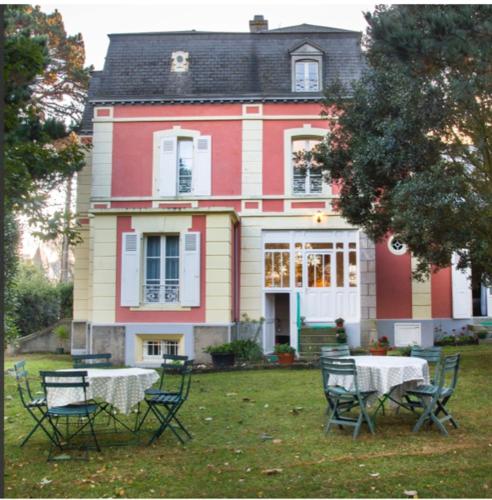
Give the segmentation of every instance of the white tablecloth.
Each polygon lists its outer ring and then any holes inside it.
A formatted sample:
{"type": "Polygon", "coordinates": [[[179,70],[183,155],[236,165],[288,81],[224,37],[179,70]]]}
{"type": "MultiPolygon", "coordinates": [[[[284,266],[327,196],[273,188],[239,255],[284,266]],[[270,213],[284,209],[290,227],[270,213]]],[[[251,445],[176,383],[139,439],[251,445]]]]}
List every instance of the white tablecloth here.
{"type": "MultiPolygon", "coordinates": [[[[152,369],[133,368],[113,369],[95,369],[90,368],[69,371],[88,371],[86,380],[89,384],[86,391],[87,399],[98,399],[107,402],[125,414],[131,413],[132,407],[145,398],[145,390],[151,387],[159,378],[158,372],[152,369]]],[[[48,388],[47,395],[47,401],[48,407],[67,405],[83,401],[83,388],[48,388]]],[[[77,381],[77,379],[48,378],[49,381],[77,381]]]]}
{"type": "MultiPolygon", "coordinates": [[[[427,361],[423,359],[414,357],[394,356],[354,356],[352,357],[345,357],[341,359],[352,359],[356,360],[358,386],[360,391],[377,391],[378,397],[389,393],[395,388],[392,397],[399,398],[404,391],[421,383],[429,384],[429,370],[427,361]]],[[[328,386],[341,386],[348,390],[354,389],[354,381],[352,376],[330,375],[328,382],[328,386]]]]}

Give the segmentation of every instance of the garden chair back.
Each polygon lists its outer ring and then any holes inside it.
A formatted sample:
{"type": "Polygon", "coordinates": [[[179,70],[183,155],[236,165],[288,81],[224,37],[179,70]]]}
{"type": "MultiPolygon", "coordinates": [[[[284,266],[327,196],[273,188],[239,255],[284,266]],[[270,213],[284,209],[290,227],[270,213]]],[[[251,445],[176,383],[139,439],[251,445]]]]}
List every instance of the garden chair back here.
{"type": "Polygon", "coordinates": [[[348,344],[328,344],[321,347],[321,357],[326,357],[337,358],[341,357],[350,356],[350,352],[348,344]]]}
{"type": "Polygon", "coordinates": [[[422,347],[414,345],[411,350],[410,356],[424,359],[428,362],[430,370],[431,382],[432,384],[435,380],[437,375],[437,371],[441,360],[442,354],[442,348],[438,346],[428,347],[422,347]],[[432,365],[433,369],[431,371],[432,365]]]}
{"type": "Polygon", "coordinates": [[[111,357],[112,357],[111,353],[100,353],[98,354],[88,354],[72,355],[73,367],[77,369],[84,368],[112,368],[111,357]]]}

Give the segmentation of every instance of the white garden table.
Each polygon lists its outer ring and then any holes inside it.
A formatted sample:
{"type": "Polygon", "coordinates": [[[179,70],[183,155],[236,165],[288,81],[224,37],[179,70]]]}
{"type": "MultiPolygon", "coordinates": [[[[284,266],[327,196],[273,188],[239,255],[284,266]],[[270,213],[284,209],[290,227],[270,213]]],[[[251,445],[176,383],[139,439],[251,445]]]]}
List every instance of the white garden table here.
{"type": "MultiPolygon", "coordinates": [[[[124,414],[129,415],[136,404],[145,399],[145,390],[151,387],[159,378],[157,371],[152,369],[134,368],[110,369],[85,368],[81,369],[59,370],[62,371],[87,371],[86,381],[90,384],[86,389],[87,399],[98,399],[104,401],[124,414]]],[[[47,401],[48,407],[68,405],[84,401],[83,388],[49,388],[47,392],[47,401]]],[[[65,383],[71,379],[64,379],[65,383]]]]}
{"type": "MultiPolygon", "coordinates": [[[[376,397],[381,398],[388,398],[391,394],[391,400],[396,402],[400,400],[405,391],[421,383],[425,384],[429,384],[429,369],[427,361],[421,358],[400,356],[348,356],[340,359],[354,359],[356,364],[358,388],[361,392],[368,391],[376,391],[376,397]]],[[[330,375],[328,382],[328,386],[339,386],[343,387],[347,390],[355,390],[353,377],[342,375],[330,375]]]]}

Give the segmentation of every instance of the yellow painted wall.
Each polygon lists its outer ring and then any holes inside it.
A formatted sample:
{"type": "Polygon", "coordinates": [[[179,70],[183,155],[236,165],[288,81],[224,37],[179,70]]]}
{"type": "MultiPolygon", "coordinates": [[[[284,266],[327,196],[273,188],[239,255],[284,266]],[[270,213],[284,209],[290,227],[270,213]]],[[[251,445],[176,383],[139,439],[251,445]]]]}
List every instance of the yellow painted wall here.
{"type": "Polygon", "coordinates": [[[227,323],[231,321],[232,315],[232,243],[231,220],[229,214],[207,214],[206,223],[206,323],[227,323]]]}
{"type": "Polygon", "coordinates": [[[83,241],[74,247],[74,256],[75,260],[74,267],[74,287],[73,320],[88,320],[89,316],[88,296],[89,282],[89,229],[87,225],[81,229],[80,234],[83,241]]]}
{"type": "MultiPolygon", "coordinates": [[[[432,310],[431,303],[432,305],[431,292],[431,281],[428,279],[422,282],[412,279],[412,319],[432,319],[432,310]]],[[[412,272],[416,269],[418,262],[416,258],[412,256],[411,263],[412,272]]]]}
{"type": "Polygon", "coordinates": [[[116,224],[117,218],[113,215],[101,215],[97,214],[91,221],[92,241],[92,311],[92,321],[98,323],[113,323],[115,319],[116,257],[116,224]]]}

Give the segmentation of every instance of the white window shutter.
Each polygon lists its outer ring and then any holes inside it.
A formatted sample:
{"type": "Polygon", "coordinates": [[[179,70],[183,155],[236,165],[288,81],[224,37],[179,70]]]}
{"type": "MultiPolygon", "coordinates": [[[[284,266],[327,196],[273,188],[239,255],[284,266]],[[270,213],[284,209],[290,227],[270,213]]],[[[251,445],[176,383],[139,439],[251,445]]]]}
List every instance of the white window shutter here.
{"type": "Polygon", "coordinates": [[[176,196],[177,170],[177,137],[167,137],[162,139],[160,143],[159,160],[159,178],[158,182],[159,194],[161,196],[176,196]]]}
{"type": "Polygon", "coordinates": [[[180,302],[182,306],[200,306],[200,232],[189,232],[184,234],[181,247],[182,263],[181,299],[180,302]]]}
{"type": "Polygon", "coordinates": [[[455,252],[452,257],[452,294],[453,314],[453,318],[472,318],[472,297],[471,280],[470,278],[471,272],[470,268],[462,270],[457,270],[456,265],[459,259],[458,255],[455,252]]]}
{"type": "Polygon", "coordinates": [[[139,288],[140,280],[140,237],[139,233],[134,232],[130,233],[122,233],[122,256],[121,279],[121,306],[138,306],[140,301],[140,292],[139,288]]]}
{"type": "Polygon", "coordinates": [[[193,194],[198,195],[211,195],[211,136],[201,136],[194,140],[195,160],[193,167],[193,194]]]}

